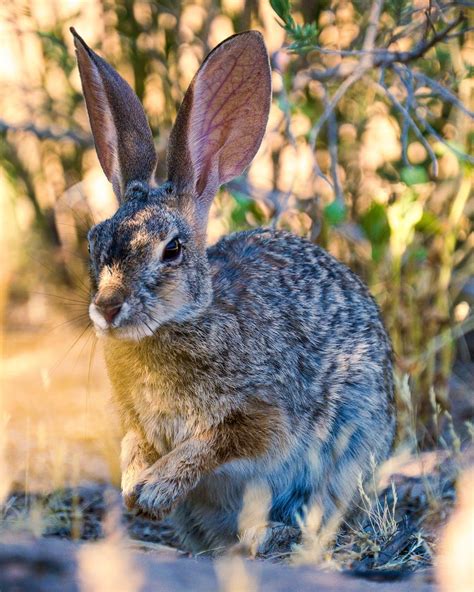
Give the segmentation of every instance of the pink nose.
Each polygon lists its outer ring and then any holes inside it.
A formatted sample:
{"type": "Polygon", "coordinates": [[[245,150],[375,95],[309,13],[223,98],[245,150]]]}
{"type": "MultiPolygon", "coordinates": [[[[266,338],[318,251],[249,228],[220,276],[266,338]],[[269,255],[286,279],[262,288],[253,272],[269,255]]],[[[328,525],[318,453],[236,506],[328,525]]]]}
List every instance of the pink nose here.
{"type": "Polygon", "coordinates": [[[108,324],[111,324],[116,317],[119,313],[122,307],[123,303],[123,298],[121,295],[115,294],[107,296],[103,294],[99,294],[95,299],[94,303],[108,324]]]}
{"type": "Polygon", "coordinates": [[[98,307],[106,321],[110,324],[118,314],[122,308],[122,304],[117,304],[119,305],[111,306],[100,306],[98,307]]]}

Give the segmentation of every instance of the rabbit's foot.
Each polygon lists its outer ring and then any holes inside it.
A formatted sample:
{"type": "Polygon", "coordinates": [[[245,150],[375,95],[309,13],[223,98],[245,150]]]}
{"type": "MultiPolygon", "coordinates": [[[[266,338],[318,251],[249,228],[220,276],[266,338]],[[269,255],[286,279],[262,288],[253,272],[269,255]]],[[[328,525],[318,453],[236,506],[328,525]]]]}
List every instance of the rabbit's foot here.
{"type": "Polygon", "coordinates": [[[132,509],[136,506],[137,498],[137,487],[140,483],[140,478],[142,471],[134,470],[132,466],[130,469],[126,471],[122,474],[121,485],[122,497],[125,505],[128,510],[132,509]]]}
{"type": "Polygon", "coordinates": [[[127,510],[132,510],[136,505],[136,498],[133,487],[132,489],[125,490],[122,486],[122,496],[123,502],[127,510]]]}
{"type": "Polygon", "coordinates": [[[293,545],[300,542],[301,536],[301,532],[298,528],[281,523],[273,522],[264,526],[260,526],[251,528],[242,533],[239,542],[231,548],[231,553],[248,557],[266,557],[273,556],[277,557],[290,552],[293,545]]]}
{"type": "Polygon", "coordinates": [[[293,546],[301,542],[301,531],[299,528],[281,523],[272,523],[267,529],[266,534],[259,546],[257,552],[257,556],[264,557],[273,557],[277,558],[280,556],[286,555],[291,551],[293,546]]]}
{"type": "Polygon", "coordinates": [[[154,464],[157,455],[156,450],[143,440],[139,433],[133,430],[129,430],[122,440],[121,447],[121,463],[122,471],[121,486],[122,494],[125,506],[130,510],[135,506],[136,500],[136,494],[135,489],[137,484],[141,482],[144,471],[154,464]]]}
{"type": "Polygon", "coordinates": [[[177,504],[179,496],[176,493],[176,487],[171,483],[156,481],[150,482],[143,482],[136,485],[132,494],[133,506],[140,511],[157,519],[160,520],[170,514],[177,504]]]}

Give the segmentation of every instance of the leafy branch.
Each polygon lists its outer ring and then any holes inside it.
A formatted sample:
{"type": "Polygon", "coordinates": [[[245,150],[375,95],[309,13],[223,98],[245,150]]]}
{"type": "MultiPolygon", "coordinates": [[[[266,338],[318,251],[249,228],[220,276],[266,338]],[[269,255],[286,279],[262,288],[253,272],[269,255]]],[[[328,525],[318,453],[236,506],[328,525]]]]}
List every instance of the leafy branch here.
{"type": "Polygon", "coordinates": [[[337,174],[338,167],[337,126],[336,110],[340,101],[355,84],[363,80],[377,88],[401,119],[401,137],[404,163],[408,166],[407,149],[410,134],[414,135],[424,146],[431,161],[434,176],[438,176],[438,161],[430,139],[434,139],[455,153],[460,160],[474,164],[474,158],[456,147],[439,133],[430,121],[430,113],[426,106],[426,88],[430,91],[429,99],[438,99],[450,108],[455,108],[470,119],[474,119],[474,113],[449,89],[434,78],[419,70],[420,60],[425,60],[430,51],[468,32],[467,20],[462,9],[466,6],[466,2],[434,2],[421,12],[418,8],[411,10],[399,20],[394,30],[383,42],[382,15],[385,0],[373,0],[361,44],[357,47],[358,39],[350,49],[334,49],[320,46],[317,41],[317,28],[315,23],[302,26],[296,25],[291,13],[290,0],[271,0],[272,7],[281,20],[290,40],[289,51],[303,54],[311,49],[313,55],[333,55],[341,58],[337,66],[325,67],[324,60],[312,65],[303,75],[308,81],[315,80],[321,84],[324,110],[313,126],[309,134],[309,142],[314,152],[322,129],[327,129],[331,181],[321,172],[315,157],[314,172],[330,183],[334,189],[336,201],[343,203],[341,184],[337,174]],[[411,49],[402,51],[394,49],[394,44],[408,38],[417,40],[411,49]],[[339,81],[339,86],[331,92],[335,81],[339,81]],[[401,92],[393,93],[394,86],[401,92]],[[414,20],[415,11],[418,18],[414,20]]]}
{"type": "Polygon", "coordinates": [[[289,0],[270,0],[270,4],[275,12],[281,20],[280,25],[284,28],[292,42],[288,47],[288,50],[296,52],[303,52],[307,50],[312,49],[317,40],[318,30],[316,23],[309,23],[302,25],[296,23],[291,14],[291,6],[289,0]]]}

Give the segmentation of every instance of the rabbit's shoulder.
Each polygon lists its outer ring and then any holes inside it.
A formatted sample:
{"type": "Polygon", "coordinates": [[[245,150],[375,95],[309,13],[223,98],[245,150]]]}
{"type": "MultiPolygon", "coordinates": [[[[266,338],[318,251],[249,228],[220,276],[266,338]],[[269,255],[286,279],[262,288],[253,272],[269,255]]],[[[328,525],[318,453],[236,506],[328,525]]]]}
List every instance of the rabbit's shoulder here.
{"type": "Polygon", "coordinates": [[[240,232],[225,236],[215,245],[208,249],[208,257],[211,269],[215,298],[243,297],[252,292],[266,292],[271,291],[283,298],[293,299],[298,296],[306,298],[320,289],[329,297],[336,293],[361,300],[372,300],[367,288],[357,275],[322,248],[305,239],[286,231],[264,228],[240,232]]]}

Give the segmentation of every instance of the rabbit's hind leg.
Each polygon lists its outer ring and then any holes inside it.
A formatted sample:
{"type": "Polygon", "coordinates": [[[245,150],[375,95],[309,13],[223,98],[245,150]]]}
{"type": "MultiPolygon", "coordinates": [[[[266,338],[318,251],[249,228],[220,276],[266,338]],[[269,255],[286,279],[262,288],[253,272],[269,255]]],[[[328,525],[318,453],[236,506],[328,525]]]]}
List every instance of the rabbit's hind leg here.
{"type": "Polygon", "coordinates": [[[280,523],[272,523],[267,528],[266,536],[260,544],[258,548],[257,555],[263,557],[273,558],[275,559],[284,557],[289,555],[294,545],[301,543],[301,530],[297,527],[280,523]]]}
{"type": "Polygon", "coordinates": [[[268,524],[249,529],[240,534],[239,541],[230,550],[231,554],[241,555],[247,557],[257,557],[273,559],[282,559],[290,554],[293,546],[301,542],[301,530],[297,527],[276,522],[270,522],[268,524]]]}

